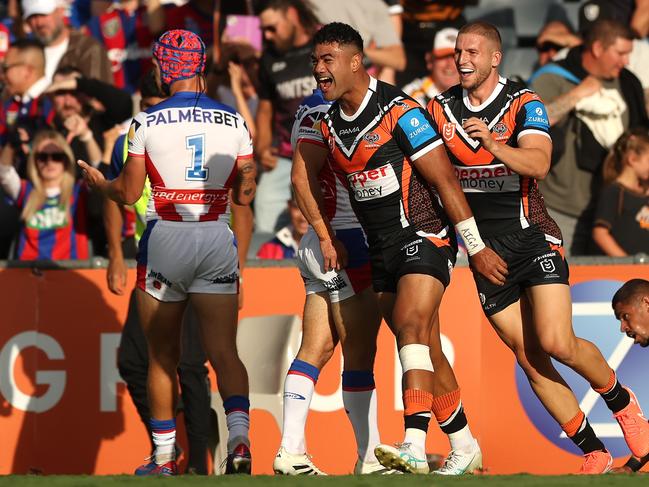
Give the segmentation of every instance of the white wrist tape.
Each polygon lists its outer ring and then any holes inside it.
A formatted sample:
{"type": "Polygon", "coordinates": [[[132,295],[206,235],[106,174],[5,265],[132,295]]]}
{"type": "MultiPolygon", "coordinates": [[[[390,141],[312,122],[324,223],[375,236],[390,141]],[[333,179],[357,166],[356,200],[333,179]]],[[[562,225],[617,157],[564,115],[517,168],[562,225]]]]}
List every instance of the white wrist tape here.
{"type": "Polygon", "coordinates": [[[424,370],[432,372],[434,371],[430,355],[429,348],[427,345],[417,344],[409,344],[402,347],[399,351],[399,357],[403,372],[405,373],[410,370],[424,370]]]}
{"type": "Polygon", "coordinates": [[[471,256],[484,249],[486,246],[482,240],[473,216],[456,224],[455,228],[462,238],[467,249],[468,255],[471,256]]]}

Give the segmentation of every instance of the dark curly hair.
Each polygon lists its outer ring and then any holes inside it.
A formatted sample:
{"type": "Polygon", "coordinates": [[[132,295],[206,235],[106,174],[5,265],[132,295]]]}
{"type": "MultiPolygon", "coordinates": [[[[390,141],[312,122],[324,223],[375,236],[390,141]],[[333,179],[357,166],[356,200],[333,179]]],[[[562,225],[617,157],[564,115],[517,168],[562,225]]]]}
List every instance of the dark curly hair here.
{"type": "Polygon", "coordinates": [[[323,26],[315,35],[313,39],[314,44],[328,44],[337,43],[340,45],[354,45],[359,51],[363,52],[363,41],[361,35],[354,28],[347,24],[339,22],[333,22],[323,26]]]}

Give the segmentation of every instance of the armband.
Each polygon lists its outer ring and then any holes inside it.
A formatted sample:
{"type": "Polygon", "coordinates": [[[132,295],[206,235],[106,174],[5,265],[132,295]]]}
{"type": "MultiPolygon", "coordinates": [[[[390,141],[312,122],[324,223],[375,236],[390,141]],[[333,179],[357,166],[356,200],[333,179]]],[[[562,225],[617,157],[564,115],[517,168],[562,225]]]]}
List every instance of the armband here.
{"type": "Polygon", "coordinates": [[[472,256],[485,248],[486,246],[482,240],[475,222],[475,218],[471,217],[456,224],[455,227],[457,231],[462,238],[466,247],[469,256],[472,256]]]}

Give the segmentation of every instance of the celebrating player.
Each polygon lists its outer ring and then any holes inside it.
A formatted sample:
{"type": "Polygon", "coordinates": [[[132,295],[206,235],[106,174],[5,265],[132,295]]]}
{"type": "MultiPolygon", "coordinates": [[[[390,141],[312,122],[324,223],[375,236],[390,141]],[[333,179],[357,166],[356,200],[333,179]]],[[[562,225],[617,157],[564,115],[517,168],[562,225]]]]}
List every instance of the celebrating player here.
{"type": "Polygon", "coordinates": [[[443,148],[440,136],[433,128],[431,118],[419,104],[395,88],[370,77],[363,66],[363,45],[361,36],[349,25],[331,22],[314,36],[313,73],[325,99],[335,101],[321,124],[322,138],[337,169],[346,176],[353,207],[368,238],[373,287],[378,294],[383,316],[395,334],[404,375],[405,441],[397,447],[381,444],[374,449],[378,460],[386,467],[406,472],[427,473],[429,469],[425,454],[425,440],[432,409],[444,433],[449,435],[452,451],[445,466],[437,473],[460,474],[481,467],[481,452],[469,429],[460,398],[460,391],[451,368],[441,349],[438,314],[439,305],[455,259],[455,235],[446,215],[455,223],[467,246],[474,269],[487,277],[495,285],[504,281],[507,271],[504,262],[483,244],[466,201],[443,148]]]}
{"type": "Polygon", "coordinates": [[[595,345],[574,335],[571,319],[572,313],[567,264],[564,260],[560,230],[548,214],[536,183],[536,178],[543,178],[549,170],[552,146],[546,109],[538,96],[530,90],[499,75],[498,66],[502,58],[501,41],[498,30],[490,24],[478,21],[464,26],[458,35],[455,51],[455,60],[460,76],[460,84],[437,96],[427,106],[441,134],[462,187],[474,212],[478,227],[487,244],[507,262],[509,273],[504,286],[498,286],[476,274],[475,279],[484,312],[505,344],[512,349],[532,388],[550,414],[585,455],[585,460],[579,472],[589,474],[604,473],[610,469],[612,458],[589,424],[573,393],[551,363],[550,356],[571,368],[587,380],[602,397],[622,428],[625,439],[634,455],[641,457],[649,453],[649,425],[644,418],[633,393],[618,382],[616,375],[595,345]]]}
{"type": "Polygon", "coordinates": [[[168,90],[172,97],[136,115],[129,132],[128,157],[121,175],[109,182],[83,161],[79,161],[87,182],[120,204],[133,204],[141,195],[146,175],[151,182],[152,189],[147,211],[147,227],[140,241],[137,259],[137,302],[140,320],[149,348],[148,386],[153,440],[156,448],[151,462],[136,469],[137,475],[174,475],[177,469],[175,459],[175,405],[177,398],[177,369],[180,352],[181,322],[186,303],[190,299],[200,323],[205,351],[217,375],[229,432],[226,473],[250,473],[248,377],[236,350],[237,300],[239,277],[237,252],[229,221],[228,191],[232,188],[232,197],[236,204],[250,204],[255,192],[255,167],[252,158],[252,142],[243,118],[231,108],[216,102],[204,95],[205,81],[202,75],[205,63],[205,46],[197,35],[185,30],[172,30],[163,34],[153,47],[154,65],[162,87],[168,90]]]}
{"type": "Polygon", "coordinates": [[[380,443],[377,415],[377,403],[373,371],[377,335],[381,320],[377,299],[371,288],[369,257],[365,236],[353,212],[344,183],[330,165],[327,146],[322,141],[320,124],[330,105],[318,90],[304,100],[297,112],[292,132],[293,157],[292,178],[296,200],[311,227],[300,243],[297,258],[307,293],[304,310],[302,342],[296,358],[288,371],[284,391],[284,410],[281,446],[273,464],[275,473],[294,475],[323,475],[306,453],[304,434],[306,418],[320,370],[332,356],[335,345],[340,340],[343,349],[344,367],[342,376],[343,402],[356,437],[358,458],[354,471],[359,474],[386,472],[373,453],[374,447],[380,443]]]}

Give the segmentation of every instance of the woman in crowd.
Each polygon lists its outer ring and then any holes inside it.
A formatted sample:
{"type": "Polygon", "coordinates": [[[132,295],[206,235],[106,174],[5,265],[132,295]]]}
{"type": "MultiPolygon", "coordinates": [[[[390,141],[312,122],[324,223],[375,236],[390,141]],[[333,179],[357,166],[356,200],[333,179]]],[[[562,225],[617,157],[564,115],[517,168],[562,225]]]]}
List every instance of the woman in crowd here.
{"type": "Polygon", "coordinates": [[[61,134],[51,129],[45,129],[36,134],[27,163],[27,180],[21,180],[13,166],[0,165],[0,186],[21,211],[21,225],[14,251],[15,257],[20,260],[41,260],[86,259],[89,253],[86,231],[86,186],[81,182],[75,182],[75,168],[73,152],[61,134]]]}
{"type": "Polygon", "coordinates": [[[592,234],[595,242],[607,256],[625,256],[643,252],[649,252],[649,131],[639,128],[626,131],[616,142],[604,165],[604,188],[600,195],[592,234]]]}

